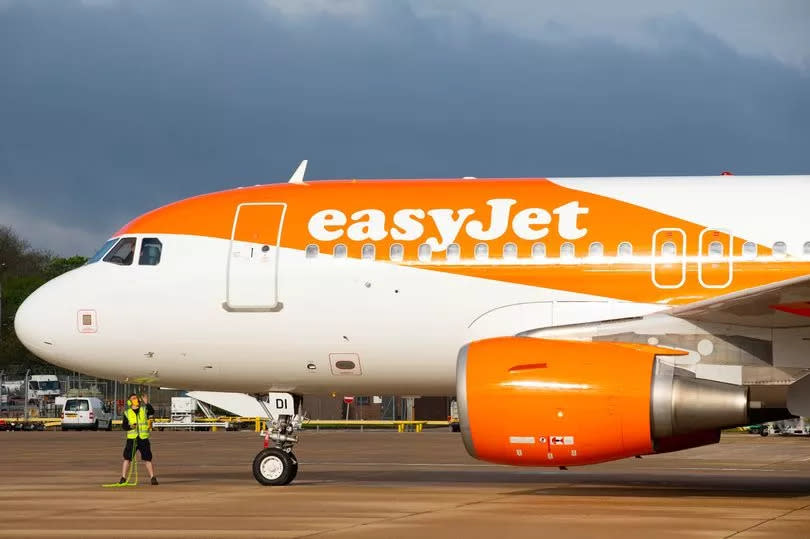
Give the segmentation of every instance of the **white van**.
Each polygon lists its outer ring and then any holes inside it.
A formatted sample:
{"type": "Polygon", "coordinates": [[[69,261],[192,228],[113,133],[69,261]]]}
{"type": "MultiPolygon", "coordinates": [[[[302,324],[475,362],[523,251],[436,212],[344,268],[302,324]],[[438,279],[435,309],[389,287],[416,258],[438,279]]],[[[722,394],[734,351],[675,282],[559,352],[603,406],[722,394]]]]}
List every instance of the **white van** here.
{"type": "Polygon", "coordinates": [[[71,397],[65,399],[62,416],[62,430],[77,429],[75,430],[86,429],[97,430],[100,428],[107,430],[112,430],[112,415],[107,407],[99,398],[93,397],[71,397]]]}

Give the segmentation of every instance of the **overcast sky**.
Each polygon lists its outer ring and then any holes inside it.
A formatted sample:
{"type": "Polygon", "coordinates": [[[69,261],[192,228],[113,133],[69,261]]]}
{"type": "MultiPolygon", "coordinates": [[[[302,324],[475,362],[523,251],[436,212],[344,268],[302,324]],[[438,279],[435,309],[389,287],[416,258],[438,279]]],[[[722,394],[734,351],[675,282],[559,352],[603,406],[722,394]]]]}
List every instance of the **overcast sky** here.
{"type": "Polygon", "coordinates": [[[89,254],[122,224],[140,213],[183,197],[229,187],[286,180],[301,159],[311,160],[307,178],[665,175],[735,173],[810,173],[810,1],[654,1],[423,0],[198,0],[190,3],[165,0],[0,0],[0,224],[10,224],[34,245],[61,254],[89,254]]]}

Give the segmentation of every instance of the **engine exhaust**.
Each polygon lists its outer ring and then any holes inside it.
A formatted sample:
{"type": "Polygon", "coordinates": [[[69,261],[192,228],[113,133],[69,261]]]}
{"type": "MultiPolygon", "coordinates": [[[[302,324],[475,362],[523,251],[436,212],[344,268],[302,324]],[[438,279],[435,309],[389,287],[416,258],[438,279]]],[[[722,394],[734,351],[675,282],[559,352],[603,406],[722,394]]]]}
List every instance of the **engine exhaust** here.
{"type": "Polygon", "coordinates": [[[696,378],[691,372],[679,369],[656,358],[652,377],[651,418],[652,436],[655,441],[671,439],[686,435],[735,427],[792,417],[786,406],[787,386],[744,386],[696,378]]]}

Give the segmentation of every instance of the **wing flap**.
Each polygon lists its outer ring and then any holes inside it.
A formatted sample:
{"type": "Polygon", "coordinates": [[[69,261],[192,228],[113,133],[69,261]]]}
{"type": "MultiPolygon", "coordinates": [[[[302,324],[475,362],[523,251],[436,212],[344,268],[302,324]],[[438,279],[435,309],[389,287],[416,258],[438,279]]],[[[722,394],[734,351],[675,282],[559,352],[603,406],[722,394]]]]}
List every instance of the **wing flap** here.
{"type": "Polygon", "coordinates": [[[674,316],[696,322],[721,323],[768,328],[802,327],[810,326],[810,275],[800,277],[763,286],[744,290],[702,301],[674,308],[670,313],[674,316]]]}

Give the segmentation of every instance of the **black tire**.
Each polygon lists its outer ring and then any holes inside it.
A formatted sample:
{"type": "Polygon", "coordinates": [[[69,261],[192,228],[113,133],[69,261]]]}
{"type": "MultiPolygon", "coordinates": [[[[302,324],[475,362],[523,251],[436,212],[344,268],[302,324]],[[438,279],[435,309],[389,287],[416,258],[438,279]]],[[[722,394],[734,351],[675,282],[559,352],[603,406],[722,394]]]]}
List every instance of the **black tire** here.
{"type": "Polygon", "coordinates": [[[253,464],[253,474],[255,479],[261,484],[265,486],[280,486],[287,485],[294,477],[297,472],[297,460],[285,451],[275,447],[273,448],[266,448],[259,452],[254,459],[253,464]]]}
{"type": "Polygon", "coordinates": [[[98,431],[99,427],[99,423],[98,420],[96,420],[91,428],[91,430],[96,431],[98,431]]]}
{"type": "Polygon", "coordinates": [[[112,419],[109,419],[106,426],[105,430],[109,432],[110,431],[112,430],[112,419]]]}
{"type": "Polygon", "coordinates": [[[455,432],[453,433],[460,432],[460,424],[458,423],[451,423],[449,426],[450,432],[455,432]]]}
{"type": "Polygon", "coordinates": [[[760,431],[760,436],[765,437],[767,437],[769,434],[769,430],[766,428],[765,428],[760,431]]]}
{"type": "Polygon", "coordinates": [[[297,475],[298,469],[298,463],[297,458],[291,451],[287,454],[291,461],[291,465],[290,472],[289,476],[284,484],[287,485],[293,481],[297,475]]]}

